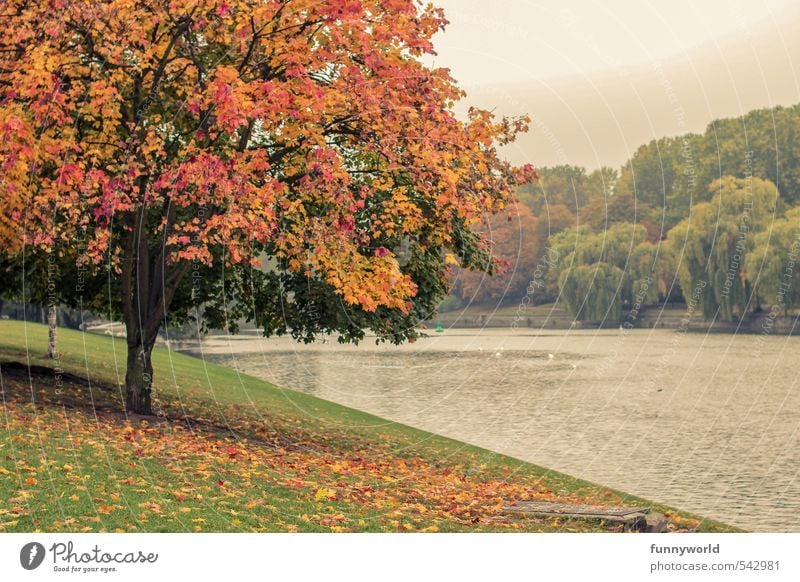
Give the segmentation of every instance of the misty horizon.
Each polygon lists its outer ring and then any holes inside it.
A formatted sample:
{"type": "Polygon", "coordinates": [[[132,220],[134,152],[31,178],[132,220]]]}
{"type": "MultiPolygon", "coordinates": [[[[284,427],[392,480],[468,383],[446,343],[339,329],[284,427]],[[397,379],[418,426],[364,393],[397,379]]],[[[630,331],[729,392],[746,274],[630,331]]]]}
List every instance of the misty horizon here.
{"type": "MultiPolygon", "coordinates": [[[[652,57],[640,55],[626,63],[617,61],[605,67],[523,79],[462,82],[468,96],[459,106],[477,105],[508,116],[528,115],[532,120],[531,131],[502,151],[512,163],[531,163],[539,167],[569,164],[582,166],[590,170],[605,166],[618,168],[626,163],[638,147],[656,139],[703,132],[714,120],[739,117],[755,109],[792,105],[800,101],[800,84],[793,56],[800,53],[800,42],[796,33],[800,28],[800,8],[787,5],[777,13],[752,22],[740,22],[739,28],[711,38],[699,39],[690,48],[652,57]]],[[[452,73],[459,80],[457,52],[446,43],[446,31],[438,40],[446,48],[436,62],[440,66],[453,65],[452,73]]]]}

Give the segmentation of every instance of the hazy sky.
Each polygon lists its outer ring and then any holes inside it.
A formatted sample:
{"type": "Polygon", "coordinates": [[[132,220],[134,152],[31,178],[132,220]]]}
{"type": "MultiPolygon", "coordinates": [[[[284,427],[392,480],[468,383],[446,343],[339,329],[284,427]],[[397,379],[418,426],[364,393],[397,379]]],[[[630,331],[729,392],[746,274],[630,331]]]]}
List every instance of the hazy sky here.
{"type": "Polygon", "coordinates": [[[435,37],[438,55],[434,64],[451,68],[456,78],[464,85],[484,84],[507,80],[540,79],[619,67],[639,62],[651,62],[730,35],[747,35],[750,29],[775,19],[772,25],[778,28],[781,10],[797,0],[433,0],[434,4],[444,8],[451,23],[447,31],[435,37]]]}

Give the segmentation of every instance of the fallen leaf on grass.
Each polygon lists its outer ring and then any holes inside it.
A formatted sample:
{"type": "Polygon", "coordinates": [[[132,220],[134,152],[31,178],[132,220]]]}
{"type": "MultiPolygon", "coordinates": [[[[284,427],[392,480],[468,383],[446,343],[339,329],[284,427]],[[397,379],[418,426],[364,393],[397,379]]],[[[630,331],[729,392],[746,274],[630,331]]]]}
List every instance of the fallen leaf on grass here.
{"type": "Polygon", "coordinates": [[[316,493],[314,497],[316,501],[330,500],[334,500],[336,497],[336,491],[331,489],[325,488],[320,488],[316,493]]]}

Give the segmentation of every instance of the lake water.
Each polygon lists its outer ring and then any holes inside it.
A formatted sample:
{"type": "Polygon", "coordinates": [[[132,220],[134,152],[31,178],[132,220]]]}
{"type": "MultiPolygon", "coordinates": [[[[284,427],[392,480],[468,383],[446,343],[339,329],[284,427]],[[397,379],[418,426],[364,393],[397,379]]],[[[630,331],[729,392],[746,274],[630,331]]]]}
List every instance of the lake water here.
{"type": "Polygon", "coordinates": [[[800,338],[686,333],[664,330],[601,331],[447,330],[404,346],[378,346],[368,339],[360,347],[338,345],[335,341],[303,345],[285,338],[267,339],[252,336],[210,337],[202,345],[203,356],[261,378],[390,419],[477,445],[755,531],[800,531],[800,389],[796,356],[800,338]]]}

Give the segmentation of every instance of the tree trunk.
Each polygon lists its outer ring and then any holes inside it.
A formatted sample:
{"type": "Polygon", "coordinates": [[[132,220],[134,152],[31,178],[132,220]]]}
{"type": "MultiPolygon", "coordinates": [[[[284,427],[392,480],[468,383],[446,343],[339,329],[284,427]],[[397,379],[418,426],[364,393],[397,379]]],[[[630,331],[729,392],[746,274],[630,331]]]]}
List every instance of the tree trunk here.
{"type": "MultiPolygon", "coordinates": [[[[123,289],[133,288],[131,292],[123,292],[123,308],[128,349],[126,379],[126,407],[128,412],[145,415],[152,415],[151,392],[153,382],[152,351],[155,345],[161,325],[173,298],[178,285],[189,263],[177,267],[168,276],[152,277],[146,264],[132,273],[123,273],[123,289]],[[154,278],[156,283],[151,284],[154,278]]],[[[159,274],[157,264],[153,269],[159,274]]]]}
{"type": "Polygon", "coordinates": [[[128,343],[126,382],[126,408],[128,412],[145,415],[152,415],[151,396],[153,373],[151,358],[153,345],[145,345],[139,337],[136,341],[128,343]]]}
{"type": "MultiPolygon", "coordinates": [[[[140,208],[130,216],[130,229],[126,238],[121,283],[121,306],[126,327],[128,349],[126,379],[126,407],[128,412],[152,416],[151,394],[153,382],[152,352],[161,326],[167,314],[178,287],[191,263],[187,261],[170,264],[171,246],[161,243],[151,248],[146,234],[149,230],[146,209],[140,208]]],[[[175,205],[165,203],[163,219],[168,227],[175,222],[175,205]]],[[[144,200],[148,180],[144,176],[140,180],[141,195],[144,200]]]]}
{"type": "Polygon", "coordinates": [[[48,307],[47,322],[49,330],[48,333],[48,358],[52,359],[56,359],[58,355],[57,348],[57,308],[54,304],[48,307]]]}
{"type": "Polygon", "coordinates": [[[58,328],[58,309],[55,305],[51,305],[47,311],[47,357],[54,361],[58,356],[58,352],[56,342],[57,338],[56,335],[56,331],[58,328]]]}

